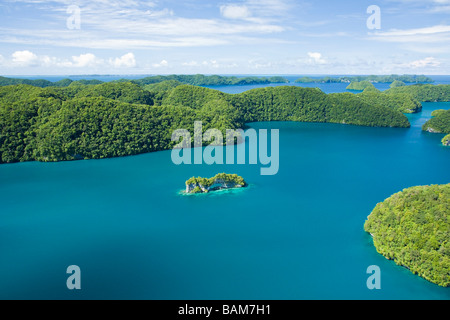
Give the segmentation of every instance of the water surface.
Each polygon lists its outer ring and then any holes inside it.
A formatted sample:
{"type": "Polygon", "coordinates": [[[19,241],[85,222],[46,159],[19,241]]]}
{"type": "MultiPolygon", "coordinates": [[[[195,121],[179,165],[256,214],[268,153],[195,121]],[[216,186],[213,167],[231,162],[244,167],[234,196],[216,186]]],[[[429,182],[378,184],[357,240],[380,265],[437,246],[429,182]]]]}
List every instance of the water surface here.
{"type": "Polygon", "coordinates": [[[277,176],[261,176],[259,165],[179,166],[172,164],[170,151],[113,159],[54,163],[23,163],[0,166],[0,299],[450,299],[450,291],[423,280],[376,253],[371,238],[363,229],[364,221],[377,203],[408,186],[450,183],[450,149],[440,146],[441,135],[421,132],[420,127],[430,116],[432,110],[450,107],[449,103],[426,103],[422,114],[409,115],[413,125],[411,129],[371,128],[333,124],[297,123],[250,123],[253,128],[280,129],[280,170],[277,176]],[[219,172],[236,173],[243,176],[251,185],[248,189],[198,196],[182,196],[179,191],[184,188],[184,181],[193,176],[212,176],[219,172]],[[82,291],[69,291],[66,287],[66,268],[70,265],[79,265],[82,273],[82,291]],[[380,266],[382,274],[382,290],[371,291],[366,288],[367,268],[370,264],[380,266]]]}

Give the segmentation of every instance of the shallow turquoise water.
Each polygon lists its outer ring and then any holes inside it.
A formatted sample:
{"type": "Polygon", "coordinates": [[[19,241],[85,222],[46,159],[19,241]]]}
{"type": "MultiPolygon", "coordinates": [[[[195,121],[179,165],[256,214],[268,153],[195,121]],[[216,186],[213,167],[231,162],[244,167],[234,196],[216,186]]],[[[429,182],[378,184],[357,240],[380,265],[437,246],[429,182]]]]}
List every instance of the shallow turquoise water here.
{"type": "Polygon", "coordinates": [[[450,149],[440,146],[441,135],[421,132],[420,127],[430,116],[432,109],[450,108],[450,103],[426,103],[423,113],[409,116],[413,125],[411,129],[370,128],[330,124],[298,123],[261,123],[249,124],[254,128],[280,129],[280,170],[277,176],[260,176],[260,165],[178,166],[172,164],[170,151],[116,159],[54,163],[25,163],[0,166],[0,299],[313,299],[450,299],[450,290],[436,286],[412,274],[376,253],[371,238],[363,229],[364,221],[376,204],[407,186],[450,183],[450,149]],[[184,181],[192,176],[212,176],[219,172],[238,173],[251,184],[248,189],[197,196],[183,196],[179,192],[184,186],[184,181]],[[80,265],[82,291],[69,291],[66,287],[66,268],[70,265],[80,265]],[[370,264],[381,267],[381,290],[371,291],[366,288],[367,268],[370,264]]]}

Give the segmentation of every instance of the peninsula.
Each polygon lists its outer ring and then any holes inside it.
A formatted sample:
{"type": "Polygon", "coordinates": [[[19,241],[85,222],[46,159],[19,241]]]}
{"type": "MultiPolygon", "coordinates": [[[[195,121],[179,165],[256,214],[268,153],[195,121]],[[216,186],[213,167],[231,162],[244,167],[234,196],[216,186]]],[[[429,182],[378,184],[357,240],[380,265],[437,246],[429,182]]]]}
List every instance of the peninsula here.
{"type": "Polygon", "coordinates": [[[215,176],[211,178],[193,177],[186,181],[186,193],[190,194],[207,193],[218,190],[227,189],[238,188],[242,188],[248,186],[244,179],[236,174],[219,173],[215,176]]]}

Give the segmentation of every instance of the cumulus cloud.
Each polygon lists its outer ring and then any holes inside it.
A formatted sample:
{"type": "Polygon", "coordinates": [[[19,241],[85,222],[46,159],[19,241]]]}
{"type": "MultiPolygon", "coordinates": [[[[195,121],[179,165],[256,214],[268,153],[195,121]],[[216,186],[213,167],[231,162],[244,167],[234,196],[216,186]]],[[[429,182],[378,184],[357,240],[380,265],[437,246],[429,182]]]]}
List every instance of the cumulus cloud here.
{"type": "Polygon", "coordinates": [[[12,61],[15,65],[22,66],[36,66],[38,63],[38,57],[33,53],[27,50],[23,50],[25,51],[17,51],[12,54],[12,61]]]}
{"type": "Polygon", "coordinates": [[[131,68],[136,67],[136,61],[135,57],[133,53],[127,53],[119,58],[111,59],[110,60],[110,64],[117,68],[126,67],[131,68]]]}
{"type": "Polygon", "coordinates": [[[310,63],[319,64],[325,64],[326,62],[326,60],[322,58],[322,54],[318,52],[308,52],[308,55],[310,59],[310,63]]]}
{"type": "MultiPolygon", "coordinates": [[[[7,59],[0,55],[0,65],[8,67],[25,67],[64,68],[95,68],[107,66],[112,66],[118,68],[131,68],[136,67],[137,63],[134,54],[130,52],[120,57],[110,58],[107,60],[102,59],[91,53],[87,53],[73,56],[69,58],[59,58],[46,55],[38,55],[28,50],[17,51],[12,54],[10,59],[7,59]]],[[[168,65],[167,61],[163,60],[159,65],[164,66],[168,65]]]]}
{"type": "Polygon", "coordinates": [[[88,53],[86,54],[82,54],[78,56],[73,56],[72,58],[74,67],[92,67],[100,63],[100,62],[94,54],[88,53]]]}
{"type": "Polygon", "coordinates": [[[159,63],[158,63],[151,65],[155,68],[168,67],[169,65],[168,61],[167,60],[163,60],[159,63]]]}
{"type": "Polygon", "coordinates": [[[248,7],[244,5],[237,5],[231,4],[233,5],[224,5],[220,7],[220,12],[223,17],[229,19],[245,19],[250,17],[251,13],[248,7]]]}

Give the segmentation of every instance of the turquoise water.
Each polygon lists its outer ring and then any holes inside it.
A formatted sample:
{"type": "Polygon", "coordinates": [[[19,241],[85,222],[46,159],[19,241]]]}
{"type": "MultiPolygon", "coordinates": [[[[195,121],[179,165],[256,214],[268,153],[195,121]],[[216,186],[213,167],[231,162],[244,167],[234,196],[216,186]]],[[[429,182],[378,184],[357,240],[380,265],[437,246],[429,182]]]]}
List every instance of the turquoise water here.
{"type": "Polygon", "coordinates": [[[425,103],[423,113],[409,116],[413,125],[411,129],[371,128],[331,124],[297,123],[250,123],[253,128],[280,129],[280,172],[274,176],[260,176],[260,165],[210,166],[205,165],[177,166],[171,163],[171,151],[114,159],[53,163],[25,163],[0,166],[0,299],[450,299],[450,290],[436,286],[412,274],[376,253],[371,238],[363,229],[364,221],[376,204],[403,188],[418,185],[450,183],[450,149],[440,146],[441,135],[421,132],[420,127],[429,117],[432,110],[450,107],[450,103],[425,103]],[[247,189],[195,196],[183,196],[184,181],[192,176],[212,176],[219,172],[238,173],[251,184],[247,189]],[[69,291],[66,287],[66,267],[77,264],[81,269],[81,291],[69,291]],[[367,269],[371,264],[381,267],[381,290],[370,291],[366,288],[367,269]]]}

